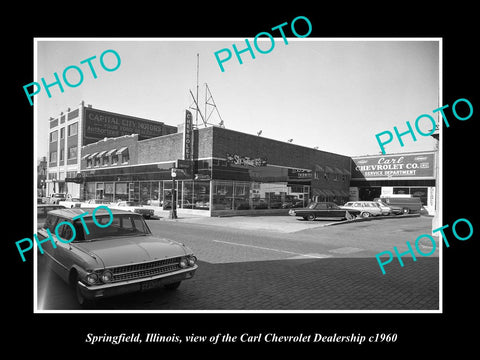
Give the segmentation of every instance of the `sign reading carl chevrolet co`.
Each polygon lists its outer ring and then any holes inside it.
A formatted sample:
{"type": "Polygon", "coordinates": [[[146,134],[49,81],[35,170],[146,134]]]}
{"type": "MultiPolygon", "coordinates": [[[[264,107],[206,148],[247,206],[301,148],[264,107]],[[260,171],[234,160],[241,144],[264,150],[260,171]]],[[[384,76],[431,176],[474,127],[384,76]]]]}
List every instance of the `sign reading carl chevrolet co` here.
{"type": "Polygon", "coordinates": [[[361,157],[352,159],[352,179],[365,179],[370,180],[393,179],[432,179],[435,177],[434,168],[435,156],[433,152],[431,153],[417,153],[390,155],[361,157]]]}

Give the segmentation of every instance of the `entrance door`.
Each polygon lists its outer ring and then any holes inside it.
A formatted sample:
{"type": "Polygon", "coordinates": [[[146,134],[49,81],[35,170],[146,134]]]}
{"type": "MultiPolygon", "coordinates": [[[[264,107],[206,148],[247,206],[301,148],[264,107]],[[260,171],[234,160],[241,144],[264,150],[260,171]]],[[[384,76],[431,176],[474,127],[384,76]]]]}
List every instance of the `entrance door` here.
{"type": "Polygon", "coordinates": [[[372,201],[376,198],[379,198],[381,194],[381,187],[362,187],[360,188],[359,189],[359,199],[362,201],[372,201]]]}

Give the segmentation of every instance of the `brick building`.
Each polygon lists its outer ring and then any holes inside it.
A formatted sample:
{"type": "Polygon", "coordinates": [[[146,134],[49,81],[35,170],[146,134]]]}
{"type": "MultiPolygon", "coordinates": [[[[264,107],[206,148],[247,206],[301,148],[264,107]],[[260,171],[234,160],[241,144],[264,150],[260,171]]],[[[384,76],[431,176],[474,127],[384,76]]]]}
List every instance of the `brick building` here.
{"type": "Polygon", "coordinates": [[[146,205],[170,207],[172,198],[172,179],[171,168],[178,167],[176,182],[176,194],[179,211],[203,213],[211,216],[234,213],[246,214],[282,208],[293,202],[300,202],[303,206],[310,199],[343,203],[349,199],[350,157],[331,153],[214,126],[194,129],[187,120],[175,133],[144,139],[135,134],[109,138],[85,145],[81,150],[82,197],[86,199],[99,198],[109,201],[128,200],[139,202],[146,205]]]}
{"type": "Polygon", "coordinates": [[[47,177],[46,181],[47,189],[47,195],[54,193],[67,193],[74,197],[81,197],[81,185],[75,182],[80,171],[81,148],[85,145],[96,142],[107,137],[116,137],[137,133],[140,140],[176,132],[177,127],[166,125],[161,122],[95,109],[90,105],[85,105],[83,100],[77,108],[69,108],[58,116],[49,118],[49,135],[47,177]]]}

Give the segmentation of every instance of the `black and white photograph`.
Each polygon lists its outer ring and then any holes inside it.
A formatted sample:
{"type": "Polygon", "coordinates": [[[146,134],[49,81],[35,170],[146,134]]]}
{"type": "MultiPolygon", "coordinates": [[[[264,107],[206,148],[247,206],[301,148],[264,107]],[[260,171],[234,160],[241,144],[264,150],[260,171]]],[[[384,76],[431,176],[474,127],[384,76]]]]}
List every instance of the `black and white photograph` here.
{"type": "MultiPolygon", "coordinates": [[[[441,39],[417,38],[393,39],[323,39],[264,35],[253,40],[161,39],[36,39],[37,73],[44,74],[38,85],[33,83],[30,98],[36,101],[37,161],[44,176],[38,180],[37,228],[42,250],[37,253],[37,311],[87,310],[290,311],[441,310],[439,232],[431,236],[436,222],[441,225],[441,186],[439,111],[441,96],[439,89],[441,39]],[[96,225],[94,210],[100,205],[102,227],[96,225]]],[[[307,32],[312,25],[307,18],[299,18],[291,24],[303,24],[307,32]]]]}
{"type": "Polygon", "coordinates": [[[160,356],[171,349],[183,355],[254,354],[262,348],[273,354],[292,348],[295,353],[381,355],[401,351],[432,355],[453,347],[474,345],[476,331],[466,327],[475,312],[475,284],[478,225],[475,194],[478,99],[473,10],[458,3],[450,9],[401,6],[394,11],[368,5],[290,8],[280,6],[266,11],[243,4],[225,4],[215,13],[213,3],[179,10],[145,8],[140,3],[115,11],[96,4],[88,8],[24,10],[23,32],[8,33],[4,56],[9,59],[6,109],[15,109],[4,122],[5,181],[4,218],[7,268],[4,285],[5,309],[17,318],[5,343],[26,346],[25,336],[30,333],[32,348],[48,345],[54,353],[94,356],[126,356],[127,352],[160,356]]]}

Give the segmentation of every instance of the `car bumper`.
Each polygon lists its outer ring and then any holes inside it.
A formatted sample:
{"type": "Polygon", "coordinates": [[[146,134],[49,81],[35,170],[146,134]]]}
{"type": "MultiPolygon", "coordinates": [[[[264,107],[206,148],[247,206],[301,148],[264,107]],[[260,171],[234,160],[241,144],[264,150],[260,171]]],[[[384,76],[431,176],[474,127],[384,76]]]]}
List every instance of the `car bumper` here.
{"type": "Polygon", "coordinates": [[[170,284],[189,279],[193,277],[199,265],[194,265],[194,266],[167,274],[121,282],[88,286],[80,281],[78,283],[81,294],[87,299],[93,300],[96,299],[110,297],[135,292],[144,291],[161,287],[170,284]]]}

